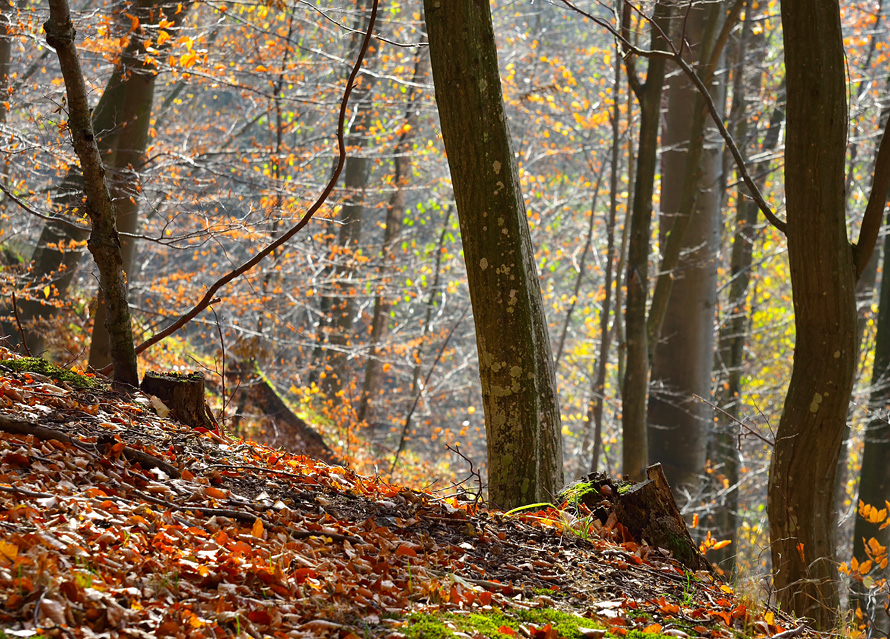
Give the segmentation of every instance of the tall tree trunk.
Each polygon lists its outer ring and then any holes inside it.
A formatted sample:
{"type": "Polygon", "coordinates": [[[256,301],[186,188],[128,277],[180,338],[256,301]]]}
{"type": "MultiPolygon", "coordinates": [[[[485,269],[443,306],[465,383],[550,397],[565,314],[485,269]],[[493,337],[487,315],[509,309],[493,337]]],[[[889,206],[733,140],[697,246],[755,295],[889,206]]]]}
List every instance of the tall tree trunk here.
{"type": "MultiPolygon", "coordinates": [[[[112,147],[104,160],[109,168],[109,187],[116,211],[118,232],[136,234],[139,228],[139,200],[141,193],[141,181],[140,174],[149,140],[149,133],[157,71],[153,66],[144,63],[145,50],[133,51],[127,49],[120,62],[129,72],[120,86],[120,111],[115,114],[115,133],[112,147]]],[[[97,296],[97,303],[89,354],[89,365],[96,369],[101,369],[111,363],[110,340],[105,324],[107,314],[104,294],[100,289],[97,296]]],[[[129,280],[135,260],[137,243],[134,238],[125,236],[120,239],[124,271],[129,280]]],[[[136,9],[136,14],[144,25],[149,23],[151,13],[161,4],[155,0],[143,0],[142,5],[136,9]]],[[[181,22],[182,16],[178,15],[177,22],[181,22]]]]}
{"type": "MultiPolygon", "coordinates": [[[[887,420],[890,407],[890,235],[885,235],[883,251],[883,263],[876,337],[869,404],[872,417],[868,423],[864,435],[864,445],[859,485],[858,502],[882,509],[890,496],[890,422],[887,420]]],[[[890,527],[880,531],[881,523],[872,523],[857,512],[854,526],[853,543],[853,557],[861,563],[867,561],[866,545],[870,539],[874,539],[884,546],[890,545],[890,527]]],[[[859,603],[864,604],[864,589],[859,585],[853,589],[857,591],[859,603]]],[[[888,623],[887,614],[879,622],[885,633],[888,623]]]]}
{"type": "Polygon", "coordinates": [[[787,89],[787,129],[785,164],[788,252],[795,313],[796,340],[793,367],[770,468],[768,508],[774,581],[781,608],[815,619],[816,628],[829,629],[835,624],[839,602],[833,530],[835,482],[838,457],[855,374],[857,344],[856,289],[857,265],[873,248],[874,239],[863,238],[852,251],[846,232],[844,179],[847,121],[845,66],[839,7],[836,0],[781,0],[787,89]]]}
{"type": "MultiPolygon", "coordinates": [[[[649,347],[647,329],[647,304],[649,285],[649,262],[651,242],[651,227],[661,105],[666,61],[662,58],[650,58],[648,64],[646,81],[641,85],[632,64],[628,69],[628,76],[640,105],[641,115],[636,175],[630,223],[626,284],[627,296],[625,316],[626,344],[626,365],[622,393],[623,400],[622,427],[623,438],[622,469],[625,476],[635,481],[646,480],[645,469],[649,462],[647,430],[647,405],[649,374],[649,347]]],[[[660,0],[656,5],[651,27],[650,50],[666,50],[665,34],[668,34],[672,8],[660,0]]],[[[629,32],[630,7],[624,4],[625,30],[629,32]]],[[[632,63],[633,57],[627,57],[627,63],[632,63]]]]}
{"type": "Polygon", "coordinates": [[[87,211],[92,227],[88,247],[94,257],[100,273],[100,287],[105,293],[108,312],[106,327],[111,337],[111,353],[116,383],[138,386],[138,373],[127,296],[126,278],[123,272],[120,244],[115,223],[115,211],[105,179],[105,173],[92,125],[85,83],[74,43],[75,32],[66,0],[50,0],[50,17],[44,26],[47,36],[47,43],[56,50],[65,83],[69,116],[68,126],[83,172],[87,211]]]}
{"type": "MultiPolygon", "coordinates": [[[[132,233],[138,229],[138,204],[128,200],[139,188],[138,173],[146,147],[156,70],[143,64],[144,39],[134,34],[128,41],[99,101],[92,112],[92,124],[103,163],[109,175],[109,187],[116,205],[123,205],[118,211],[120,225],[118,231],[132,233]]],[[[57,222],[47,222],[44,226],[32,257],[31,288],[42,289],[49,277],[59,298],[64,298],[83,254],[82,244],[87,238],[87,233],[57,222]]],[[[43,331],[34,323],[39,319],[51,319],[57,308],[33,297],[20,303],[20,314],[30,348],[36,353],[44,349],[43,331]]],[[[161,9],[175,25],[180,25],[188,11],[175,12],[179,3],[171,0],[142,0],[132,9],[144,25],[162,20],[161,9]]],[[[56,206],[67,209],[77,209],[83,206],[83,180],[78,167],[69,171],[56,191],[56,206]]],[[[97,361],[103,360],[108,363],[108,337],[103,328],[105,308],[100,299],[102,318],[98,321],[97,361]]],[[[121,237],[125,271],[133,263],[136,244],[130,238],[121,237]]]]}
{"type": "Polygon", "coordinates": [[[505,509],[551,498],[563,485],[563,472],[560,418],[550,343],[519,177],[505,114],[489,3],[476,0],[424,0],[437,102],[457,204],[475,323],[487,436],[490,501],[505,509]]]}
{"type": "MultiPolygon", "coordinates": [[[[326,317],[321,318],[314,357],[317,363],[316,367],[324,372],[321,378],[321,387],[326,396],[333,397],[340,391],[347,376],[347,368],[351,346],[357,289],[353,280],[365,206],[366,191],[370,177],[371,159],[361,155],[368,143],[368,131],[372,116],[374,75],[365,71],[354,93],[355,113],[350,127],[347,144],[349,154],[344,169],[344,201],[338,218],[339,228],[336,239],[335,263],[330,270],[332,293],[323,299],[322,312],[326,317]]],[[[362,32],[358,29],[364,16],[371,9],[369,0],[361,0],[357,5],[354,34],[351,48],[355,53],[360,49],[362,32]]],[[[376,41],[372,40],[367,53],[368,67],[372,62],[378,49],[376,41]]]]}
{"type": "MultiPolygon", "coordinates": [[[[593,449],[589,468],[590,472],[597,472],[602,446],[602,429],[605,398],[605,383],[611,347],[612,330],[610,326],[612,311],[615,250],[615,232],[618,204],[618,183],[620,140],[619,132],[621,79],[621,59],[616,50],[613,65],[614,74],[613,97],[614,103],[610,118],[612,133],[612,140],[610,164],[610,189],[609,212],[606,224],[607,241],[604,283],[605,296],[603,300],[600,317],[600,345],[596,373],[592,380],[591,397],[588,407],[588,429],[592,428],[593,449]]],[[[620,315],[620,305],[618,309],[620,315]]]]}
{"type": "Polygon", "coordinates": [[[384,235],[380,255],[380,283],[374,303],[368,356],[357,415],[357,422],[366,422],[372,419],[372,402],[382,386],[382,368],[379,356],[380,346],[386,332],[390,303],[384,291],[392,248],[400,232],[406,205],[406,190],[411,164],[411,145],[416,135],[418,115],[418,101],[421,95],[420,83],[426,72],[426,52],[420,52],[416,58],[413,79],[415,87],[411,93],[403,120],[404,124],[397,143],[393,160],[394,174],[393,178],[394,190],[388,202],[384,228],[384,235]]]}
{"type": "MultiPolygon", "coordinates": [[[[648,406],[649,461],[660,462],[680,506],[700,491],[706,458],[708,434],[712,417],[710,405],[697,398],[710,396],[713,359],[717,280],[716,257],[719,243],[720,183],[722,168],[722,142],[704,107],[703,97],[685,74],[674,74],[668,82],[668,106],[662,144],[661,228],[663,259],[651,311],[649,339],[653,341],[652,384],[648,406]],[[666,283],[671,293],[664,292],[666,283]]],[[[722,57],[712,57],[725,9],[721,3],[691,6],[684,20],[684,37],[699,68],[712,78],[716,77],[707,61],[717,63],[722,57]]],[[[709,89],[716,104],[721,104],[726,81],[713,79],[709,89]]]]}

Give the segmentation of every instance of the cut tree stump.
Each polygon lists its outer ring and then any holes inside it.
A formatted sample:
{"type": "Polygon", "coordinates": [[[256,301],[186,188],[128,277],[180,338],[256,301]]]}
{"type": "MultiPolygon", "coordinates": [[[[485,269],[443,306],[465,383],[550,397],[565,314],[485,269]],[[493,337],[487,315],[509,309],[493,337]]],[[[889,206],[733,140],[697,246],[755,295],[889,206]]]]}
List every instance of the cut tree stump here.
{"type": "Polygon", "coordinates": [[[205,428],[209,430],[217,430],[217,426],[205,401],[205,382],[203,373],[197,372],[188,374],[170,373],[156,373],[149,371],[145,375],[140,389],[147,394],[156,396],[171,410],[172,416],[182,423],[195,428],[205,428]]]}
{"type": "Polygon", "coordinates": [[[689,533],[684,519],[679,510],[660,463],[647,468],[647,480],[634,485],[626,491],[619,494],[615,504],[615,512],[618,519],[636,539],[646,539],[650,545],[663,548],[670,551],[676,559],[689,569],[713,572],[711,564],[699,550],[689,533]]]}
{"type": "Polygon", "coordinates": [[[614,512],[618,522],[635,541],[640,542],[644,540],[651,546],[667,550],[686,568],[695,571],[706,571],[716,576],[715,571],[689,534],[685,521],[679,510],[660,464],[656,464],[647,468],[647,480],[637,484],[621,483],[615,484],[612,480],[600,473],[591,474],[565,489],[561,495],[568,497],[572,490],[582,489],[579,494],[579,501],[605,522],[609,512],[614,512]]]}

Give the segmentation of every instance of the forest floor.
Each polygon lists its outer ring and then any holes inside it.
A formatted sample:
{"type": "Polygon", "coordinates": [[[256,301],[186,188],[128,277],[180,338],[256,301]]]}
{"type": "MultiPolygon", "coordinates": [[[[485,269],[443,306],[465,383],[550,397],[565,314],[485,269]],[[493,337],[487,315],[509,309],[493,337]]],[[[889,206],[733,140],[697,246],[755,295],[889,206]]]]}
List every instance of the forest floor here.
{"type": "Polygon", "coordinates": [[[198,432],[155,414],[150,398],[140,393],[124,395],[83,377],[51,371],[22,372],[0,364],[0,637],[334,637],[341,639],[384,637],[529,637],[539,639],[660,636],[712,638],[816,636],[788,616],[742,601],[707,572],[691,572],[657,548],[620,538],[614,516],[603,523],[561,507],[510,514],[484,508],[465,495],[444,496],[394,486],[343,468],[210,432],[198,432]]]}

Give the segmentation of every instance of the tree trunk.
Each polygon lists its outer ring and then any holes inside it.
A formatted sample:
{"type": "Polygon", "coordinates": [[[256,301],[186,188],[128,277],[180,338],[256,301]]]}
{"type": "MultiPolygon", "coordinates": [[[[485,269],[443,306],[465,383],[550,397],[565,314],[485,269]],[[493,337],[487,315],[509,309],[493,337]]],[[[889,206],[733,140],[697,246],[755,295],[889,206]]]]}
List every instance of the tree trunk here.
{"type": "MultiPolygon", "coordinates": [[[[721,409],[717,415],[717,427],[712,434],[710,443],[711,459],[715,466],[714,487],[718,503],[716,512],[709,523],[718,539],[732,542],[727,548],[711,551],[712,561],[728,574],[734,569],[738,537],[738,489],[740,460],[738,430],[746,343],[748,335],[749,311],[747,303],[751,267],[759,212],[746,187],[740,183],[738,189],[735,228],[730,261],[730,287],[726,305],[729,309],[722,320],[719,332],[716,369],[717,379],[716,403],[721,409]]],[[[733,111],[737,112],[739,124],[736,128],[735,139],[741,142],[748,138],[744,108],[747,88],[760,92],[761,76],[748,82],[740,74],[734,90],[733,111]]],[[[777,104],[770,117],[769,125],[758,154],[764,155],[775,150],[785,115],[784,103],[785,97],[783,86],[777,97],[777,104]]],[[[762,189],[769,171],[769,162],[761,162],[752,169],[758,188],[762,189]]],[[[742,60],[736,67],[756,66],[742,60]]]]}
{"type": "Polygon", "coordinates": [[[518,172],[505,114],[489,3],[476,0],[424,0],[432,67],[442,131],[455,193],[475,321],[488,446],[489,500],[505,509],[552,498],[563,485],[561,428],[551,349],[518,172]]]}
{"type": "MultiPolygon", "coordinates": [[[[617,50],[614,59],[614,80],[613,95],[614,101],[611,117],[612,141],[610,164],[610,191],[609,212],[606,224],[607,244],[605,264],[604,289],[605,293],[600,314],[600,345],[596,371],[592,381],[591,398],[588,407],[588,430],[592,428],[593,449],[590,464],[590,472],[597,472],[602,446],[602,428],[605,398],[605,385],[608,361],[610,355],[612,331],[610,326],[613,302],[613,283],[615,268],[615,232],[618,204],[618,180],[620,143],[619,132],[621,77],[621,60],[617,50]]],[[[620,311],[619,306],[616,318],[620,311]]]]}
{"type": "MultiPolygon", "coordinates": [[[[109,169],[109,187],[117,214],[117,227],[120,232],[134,234],[139,230],[139,200],[141,192],[141,180],[139,172],[142,168],[149,139],[150,121],[157,73],[153,66],[143,63],[144,51],[135,52],[127,49],[120,63],[129,71],[127,76],[120,86],[120,111],[115,115],[113,145],[105,162],[109,169]]],[[[101,289],[98,294],[89,354],[89,365],[98,370],[111,363],[109,335],[104,325],[106,317],[105,297],[101,289]]],[[[121,246],[124,270],[129,282],[136,256],[136,239],[129,237],[121,237],[121,246]]],[[[139,17],[145,21],[149,18],[147,7],[142,7],[139,17]]],[[[157,2],[152,0],[149,5],[154,9],[157,2]]]]}
{"type": "MultiPolygon", "coordinates": [[[[413,90],[403,119],[404,125],[395,149],[393,182],[394,190],[387,206],[384,234],[380,255],[381,262],[379,271],[380,283],[374,303],[368,356],[357,415],[357,422],[367,422],[373,419],[372,401],[377,395],[382,385],[381,363],[379,356],[380,344],[386,333],[390,303],[383,290],[386,280],[389,263],[393,256],[391,250],[400,232],[406,205],[406,187],[411,166],[411,145],[415,137],[417,127],[418,103],[421,93],[419,87],[413,90]]],[[[419,85],[426,72],[426,53],[419,53],[415,63],[413,77],[415,84],[419,85]]]]}
{"type": "Polygon", "coordinates": [[[66,0],[50,0],[50,17],[44,26],[47,36],[47,43],[56,50],[65,83],[69,116],[68,128],[83,171],[87,211],[92,227],[88,245],[99,269],[99,286],[105,293],[108,315],[106,326],[111,337],[111,353],[116,383],[138,386],[138,373],[127,296],[126,278],[123,272],[120,242],[116,228],[114,208],[105,178],[105,173],[92,125],[85,83],[74,43],[75,33],[66,0]]]}
{"type": "MultiPolygon", "coordinates": [[[[133,171],[141,165],[145,144],[140,153],[138,144],[141,137],[147,138],[148,119],[156,73],[153,67],[145,68],[141,61],[144,54],[144,40],[131,36],[92,114],[92,125],[104,165],[108,171],[111,194],[116,204],[129,197],[138,186],[138,177],[133,171]]],[[[88,233],[57,222],[46,222],[32,257],[31,287],[42,290],[48,277],[52,276],[52,284],[59,298],[64,298],[84,252],[78,244],[86,241],[88,233]]],[[[53,317],[58,310],[32,295],[32,299],[20,301],[20,314],[30,348],[36,353],[44,349],[43,329],[35,322],[53,317]]],[[[80,210],[83,206],[83,180],[78,166],[69,171],[56,191],[55,202],[59,208],[80,210]]],[[[169,0],[142,0],[134,10],[146,25],[151,20],[160,21],[162,8],[175,25],[180,25],[186,14],[186,10],[175,13],[179,2],[169,0]]],[[[138,224],[138,205],[127,200],[123,210],[117,213],[121,215],[119,231],[134,232],[138,224]]],[[[121,237],[125,272],[132,262],[136,247],[129,238],[121,237]]],[[[103,316],[98,323],[100,327],[97,347],[107,355],[108,349],[103,316]]],[[[18,342],[16,330],[12,341],[18,342]]],[[[161,45],[162,51],[170,45],[161,45]]]]}
{"type": "Polygon", "coordinates": [[[774,581],[781,608],[815,619],[817,629],[833,628],[838,609],[837,570],[834,561],[834,492],[837,463],[854,378],[856,359],[856,269],[846,233],[844,175],[847,120],[844,54],[838,3],[834,0],[783,0],[781,8],[784,33],[787,97],[787,131],[785,161],[788,254],[794,302],[796,339],[793,367],[770,468],[768,508],[774,581]]]}
{"type": "MultiPolygon", "coordinates": [[[[656,57],[649,60],[646,83],[640,86],[633,67],[628,68],[628,74],[640,105],[641,113],[636,175],[630,223],[626,285],[627,295],[625,317],[626,345],[626,359],[622,393],[623,400],[622,429],[623,436],[622,469],[625,476],[634,481],[643,481],[649,460],[647,430],[647,404],[649,377],[649,348],[647,330],[647,304],[649,284],[649,265],[654,188],[665,64],[665,59],[656,57]]],[[[671,8],[661,1],[656,4],[651,31],[650,49],[663,50],[667,47],[664,36],[668,31],[671,8]]],[[[630,10],[625,6],[625,15],[630,10]]]]}
{"type": "MultiPolygon", "coordinates": [[[[890,424],[887,417],[890,406],[890,235],[886,235],[884,240],[882,277],[880,289],[880,297],[869,406],[872,416],[865,430],[859,487],[858,502],[880,509],[886,506],[885,501],[890,498],[890,424]]],[[[880,531],[881,523],[871,523],[857,513],[854,526],[853,543],[853,557],[861,563],[867,561],[866,544],[872,537],[885,547],[890,543],[890,527],[880,531]]],[[[864,604],[864,592],[859,585],[859,601],[864,604]]],[[[888,620],[885,612],[882,621],[885,634],[888,620]]]]}
{"type": "MultiPolygon", "coordinates": [[[[648,406],[649,461],[661,463],[681,510],[689,498],[699,493],[703,477],[712,412],[710,405],[697,399],[711,394],[717,287],[717,253],[719,244],[720,184],[722,169],[722,142],[704,107],[703,98],[685,74],[674,74],[668,82],[668,106],[663,137],[661,209],[662,267],[651,310],[649,339],[653,341],[652,384],[648,406]]],[[[705,66],[712,54],[725,10],[721,3],[691,6],[684,20],[684,36],[700,69],[705,66]]],[[[714,80],[709,88],[716,104],[721,104],[726,82],[714,80]]],[[[713,70],[705,68],[705,72],[714,77],[713,70]]]]}

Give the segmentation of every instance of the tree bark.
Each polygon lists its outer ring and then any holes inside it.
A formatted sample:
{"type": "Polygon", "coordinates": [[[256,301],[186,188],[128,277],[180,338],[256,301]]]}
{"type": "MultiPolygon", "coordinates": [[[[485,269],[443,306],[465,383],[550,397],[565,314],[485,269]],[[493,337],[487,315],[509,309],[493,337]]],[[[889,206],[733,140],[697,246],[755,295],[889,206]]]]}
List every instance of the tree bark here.
{"type": "Polygon", "coordinates": [[[487,436],[490,501],[503,509],[549,499],[563,486],[561,427],[551,350],[525,208],[519,185],[518,169],[506,121],[489,3],[476,0],[424,0],[436,97],[458,210],[475,323],[487,436]]]}
{"type": "MultiPolygon", "coordinates": [[[[886,506],[885,501],[890,498],[890,424],[887,417],[890,406],[890,235],[886,235],[884,241],[882,278],[880,288],[880,296],[869,405],[872,417],[865,430],[858,498],[858,502],[880,509],[886,506]]],[[[880,531],[880,524],[871,523],[857,512],[854,526],[853,543],[853,556],[861,563],[867,561],[866,543],[873,538],[886,547],[890,541],[890,527],[880,531]]],[[[886,629],[887,621],[885,613],[883,624],[886,629]]]]}
{"type": "Polygon", "coordinates": [[[839,606],[834,540],[834,492],[837,461],[854,379],[856,359],[856,266],[853,252],[871,251],[867,245],[852,250],[846,234],[844,176],[847,118],[844,51],[837,0],[782,0],[787,96],[787,131],[785,161],[788,254],[794,302],[796,339],[793,367],[770,468],[768,505],[774,582],[781,608],[813,618],[818,629],[833,628],[839,606]]]}
{"type": "Polygon", "coordinates": [[[99,268],[99,284],[105,295],[108,315],[106,324],[111,340],[110,352],[115,369],[114,378],[116,383],[138,386],[138,373],[127,296],[126,280],[122,267],[121,247],[115,221],[115,211],[105,179],[105,171],[92,127],[85,83],[74,43],[75,32],[66,0],[50,0],[50,17],[44,26],[47,36],[47,43],[56,50],[65,83],[69,116],[68,128],[83,171],[87,213],[93,226],[87,245],[99,268]]]}

